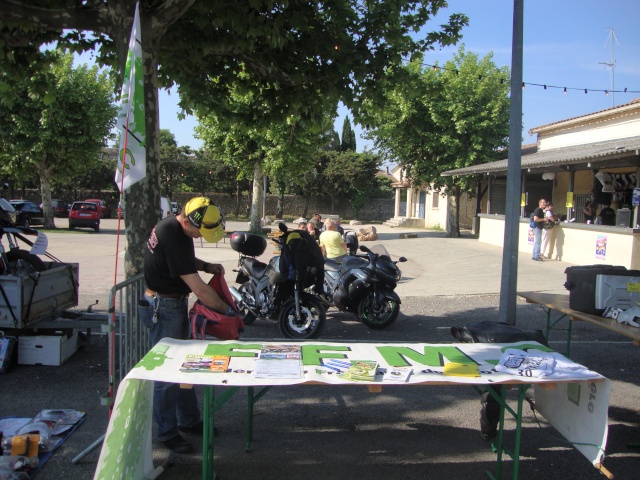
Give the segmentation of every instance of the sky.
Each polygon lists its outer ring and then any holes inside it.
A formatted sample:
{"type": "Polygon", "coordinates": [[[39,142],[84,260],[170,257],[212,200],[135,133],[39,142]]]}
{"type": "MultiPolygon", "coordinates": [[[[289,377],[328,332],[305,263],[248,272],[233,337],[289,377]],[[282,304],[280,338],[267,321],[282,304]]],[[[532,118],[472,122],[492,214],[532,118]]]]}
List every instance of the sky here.
{"type": "MultiPolygon", "coordinates": [[[[527,84],[523,92],[523,144],[535,143],[537,137],[528,134],[531,128],[609,108],[640,98],[640,29],[637,24],[640,17],[640,0],[524,0],[523,81],[527,84]],[[612,70],[603,64],[612,62],[615,58],[614,85],[612,89],[612,70]],[[625,90],[636,92],[605,94],[604,90],[625,90]],[[611,28],[615,33],[612,53],[611,28]]],[[[513,0],[449,0],[449,6],[425,26],[425,31],[431,31],[446,20],[450,13],[465,13],[469,18],[469,26],[463,29],[463,38],[457,46],[438,49],[425,55],[424,63],[442,65],[453,57],[460,43],[464,43],[466,49],[483,57],[492,51],[495,65],[511,67],[511,55],[513,12],[513,0]]],[[[178,121],[178,95],[174,92],[160,91],[160,127],[169,129],[175,136],[179,145],[197,148],[202,144],[192,135],[196,120],[192,117],[178,121]]],[[[356,136],[357,150],[372,149],[374,145],[361,137],[362,129],[352,123],[356,136]]],[[[341,105],[335,124],[336,131],[341,135],[344,118],[351,113],[341,105]]]]}

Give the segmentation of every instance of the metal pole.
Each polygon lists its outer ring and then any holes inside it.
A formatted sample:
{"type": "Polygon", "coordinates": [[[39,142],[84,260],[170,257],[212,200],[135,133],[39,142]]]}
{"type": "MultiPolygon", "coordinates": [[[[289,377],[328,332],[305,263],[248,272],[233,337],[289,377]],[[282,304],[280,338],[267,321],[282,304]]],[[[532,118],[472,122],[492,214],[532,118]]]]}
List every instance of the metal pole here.
{"type": "Polygon", "coordinates": [[[503,255],[499,312],[498,321],[515,324],[517,285],[518,238],[519,223],[521,159],[522,129],[522,79],[523,57],[523,0],[514,0],[512,51],[510,120],[508,165],[503,255]]]}

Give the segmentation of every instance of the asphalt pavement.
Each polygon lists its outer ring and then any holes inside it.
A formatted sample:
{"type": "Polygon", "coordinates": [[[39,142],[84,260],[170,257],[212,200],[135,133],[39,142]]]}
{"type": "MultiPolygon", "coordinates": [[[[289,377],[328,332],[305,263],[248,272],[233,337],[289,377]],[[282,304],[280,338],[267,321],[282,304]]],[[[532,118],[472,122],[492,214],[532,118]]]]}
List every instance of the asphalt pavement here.
{"type": "MultiPolygon", "coordinates": [[[[216,467],[220,479],[390,479],[453,479],[486,478],[486,471],[494,469],[495,453],[479,433],[479,394],[474,388],[457,386],[386,388],[382,394],[370,394],[364,388],[303,385],[271,390],[255,407],[253,452],[244,452],[245,402],[238,395],[217,414],[216,467]]],[[[453,342],[450,327],[485,320],[497,321],[501,278],[502,249],[481,244],[469,235],[450,240],[441,232],[377,226],[379,239],[367,245],[383,244],[394,259],[404,255],[409,261],[401,264],[403,279],[396,289],[403,301],[400,315],[394,327],[380,331],[369,330],[353,316],[329,309],[323,340],[453,342]],[[400,233],[415,233],[418,238],[400,238],[400,233]]],[[[94,329],[84,345],[62,367],[17,366],[8,374],[0,375],[0,416],[32,416],[46,408],[70,408],[86,411],[86,421],[54,454],[37,475],[37,479],[92,478],[100,449],[93,450],[75,465],[70,461],[105,433],[109,411],[99,403],[109,386],[107,337],[94,329]]],[[[612,379],[609,436],[605,466],[619,479],[637,478],[640,450],[633,447],[640,442],[640,349],[626,338],[592,326],[576,323],[573,327],[572,359],[612,379]]],[[[115,282],[123,280],[124,235],[118,241],[116,220],[105,220],[98,235],[90,231],[48,233],[50,251],[62,261],[80,263],[80,302],[76,309],[106,312],[108,292],[115,282]]],[[[525,412],[520,479],[554,478],[579,479],[601,478],[601,474],[534,411],[525,412]]],[[[517,289],[564,293],[565,269],[572,265],[556,261],[533,262],[526,252],[519,254],[517,289]]],[[[180,479],[200,478],[201,448],[198,437],[191,437],[198,450],[191,455],[175,455],[156,444],[153,452],[156,463],[170,459],[170,468],[159,478],[180,479]]],[[[196,241],[197,255],[204,260],[224,264],[228,283],[234,284],[237,258],[228,241],[213,245],[196,241]]],[[[545,315],[540,307],[517,300],[517,326],[542,329],[545,315]]],[[[258,320],[244,331],[244,339],[274,339],[279,337],[276,322],[258,320]]],[[[228,222],[227,229],[246,230],[246,223],[228,222]]],[[[551,346],[564,347],[559,333],[551,337],[551,346]]],[[[511,462],[506,462],[505,476],[511,477],[511,462]]],[[[506,420],[507,431],[514,426],[512,420],[506,420]]],[[[263,258],[273,255],[269,246],[263,258]]],[[[65,220],[57,220],[63,228],[65,220]]]]}

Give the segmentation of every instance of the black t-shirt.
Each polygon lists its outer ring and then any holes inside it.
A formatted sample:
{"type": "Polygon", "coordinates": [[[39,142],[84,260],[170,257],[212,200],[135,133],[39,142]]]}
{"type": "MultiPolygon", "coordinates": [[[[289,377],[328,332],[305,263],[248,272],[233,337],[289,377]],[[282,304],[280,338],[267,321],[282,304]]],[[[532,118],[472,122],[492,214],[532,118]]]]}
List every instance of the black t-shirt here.
{"type": "MultiPolygon", "coordinates": [[[[534,217],[543,218],[545,217],[545,214],[542,208],[539,207],[534,210],[533,216],[534,214],[534,217]]],[[[542,229],[544,225],[544,221],[540,221],[542,222],[535,222],[536,224],[536,228],[542,229]]]]}
{"type": "Polygon", "coordinates": [[[193,239],[187,236],[175,216],[171,216],[160,221],[154,228],[148,240],[144,255],[144,276],[147,287],[161,294],[187,294],[192,291],[179,276],[197,272],[195,252],[193,239]]]}
{"type": "Polygon", "coordinates": [[[602,225],[616,226],[615,225],[616,215],[615,211],[611,208],[610,207],[606,207],[601,210],[600,214],[602,221],[602,225]]]}

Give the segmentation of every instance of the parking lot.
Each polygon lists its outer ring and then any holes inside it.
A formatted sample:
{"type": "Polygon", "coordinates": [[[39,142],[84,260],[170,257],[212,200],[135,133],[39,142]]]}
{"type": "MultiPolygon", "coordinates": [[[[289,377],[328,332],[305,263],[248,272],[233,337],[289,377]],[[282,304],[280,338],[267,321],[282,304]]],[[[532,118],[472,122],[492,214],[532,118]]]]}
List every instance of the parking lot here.
{"type": "MultiPolygon", "coordinates": [[[[485,471],[493,469],[495,455],[479,433],[479,394],[472,387],[386,387],[381,394],[369,394],[365,388],[304,385],[273,390],[255,406],[253,453],[244,452],[245,400],[238,394],[216,417],[220,433],[216,440],[216,465],[220,479],[333,479],[444,478],[451,479],[486,478],[485,471]]],[[[450,327],[485,320],[498,320],[502,250],[481,244],[472,238],[446,239],[441,232],[414,231],[418,238],[401,239],[399,234],[410,230],[379,227],[379,238],[394,259],[404,254],[409,260],[402,265],[403,279],[397,289],[403,302],[398,322],[388,330],[370,331],[353,316],[329,310],[323,340],[454,342],[450,327]]],[[[72,408],[87,412],[87,420],[46,464],[38,479],[91,478],[99,455],[96,449],[75,466],[70,460],[104,433],[108,420],[108,409],[100,405],[100,397],[109,389],[107,337],[93,332],[88,343],[60,367],[18,366],[11,373],[0,376],[0,416],[30,416],[45,408],[72,408]]],[[[636,478],[640,452],[631,445],[640,442],[640,349],[624,338],[589,325],[575,324],[572,358],[613,380],[606,466],[617,478],[636,478]]],[[[109,288],[123,279],[124,236],[116,253],[116,220],[105,220],[100,233],[62,231],[48,234],[50,249],[60,260],[80,263],[80,310],[98,301],[94,308],[105,312],[109,288]],[[115,274],[116,258],[120,269],[115,274]]],[[[520,478],[601,479],[601,475],[540,416],[527,409],[524,427],[520,478]]],[[[558,262],[531,262],[530,255],[522,254],[519,262],[518,289],[563,293],[566,263],[558,262]]],[[[200,453],[169,457],[170,452],[158,446],[154,451],[157,464],[170,457],[172,467],[160,478],[183,479],[200,478],[200,453]]],[[[233,284],[237,256],[226,241],[217,245],[197,244],[197,255],[206,261],[223,263],[228,283],[233,284]]],[[[517,302],[517,326],[542,329],[544,314],[538,306],[517,302]]],[[[243,339],[273,339],[279,337],[276,323],[259,319],[245,330],[243,339]]],[[[229,222],[227,229],[246,229],[246,224],[229,222]]],[[[561,347],[562,339],[554,336],[550,345],[561,347]]],[[[506,476],[512,475],[507,461],[506,476]]]]}

